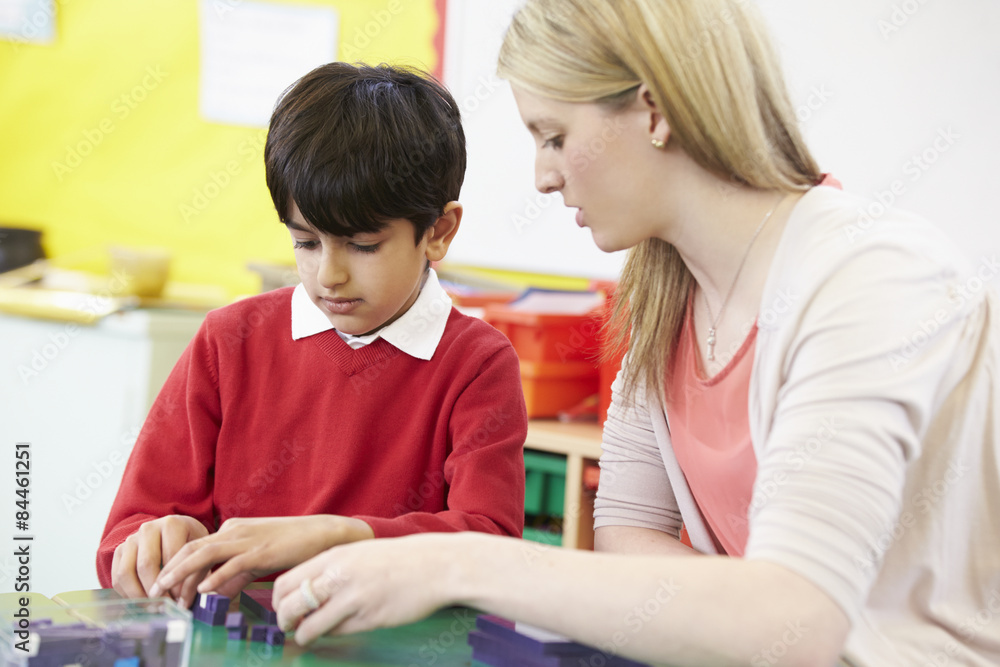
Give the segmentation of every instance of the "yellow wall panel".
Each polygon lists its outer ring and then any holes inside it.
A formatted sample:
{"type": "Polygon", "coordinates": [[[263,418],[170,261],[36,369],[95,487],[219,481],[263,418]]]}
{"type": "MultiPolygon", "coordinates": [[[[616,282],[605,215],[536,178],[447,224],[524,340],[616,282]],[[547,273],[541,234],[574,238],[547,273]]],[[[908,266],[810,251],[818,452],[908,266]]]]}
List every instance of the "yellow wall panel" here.
{"type": "MultiPolygon", "coordinates": [[[[39,46],[0,40],[0,225],[43,228],[46,250],[52,258],[101,257],[107,244],[168,247],[174,254],[172,278],[184,282],[220,284],[233,294],[257,291],[258,280],[244,267],[249,260],[292,261],[291,243],[276,217],[264,182],[262,152],[265,130],[205,122],[198,113],[199,65],[198,4],[196,0],[66,0],[57,3],[57,38],[53,45],[39,46]]],[[[439,21],[433,0],[302,0],[285,4],[334,6],[340,14],[340,59],[405,64],[432,70],[439,60],[433,44],[439,21]]],[[[240,0],[216,0],[220,12],[240,0]]]]}

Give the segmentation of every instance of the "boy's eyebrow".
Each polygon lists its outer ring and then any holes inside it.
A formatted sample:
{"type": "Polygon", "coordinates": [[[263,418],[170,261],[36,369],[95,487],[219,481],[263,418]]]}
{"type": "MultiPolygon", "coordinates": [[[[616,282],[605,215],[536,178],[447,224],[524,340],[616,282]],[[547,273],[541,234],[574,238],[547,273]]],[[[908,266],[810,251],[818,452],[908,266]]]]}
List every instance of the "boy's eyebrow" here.
{"type": "Polygon", "coordinates": [[[286,227],[294,230],[303,232],[308,233],[314,233],[314,230],[311,229],[300,224],[290,220],[283,221],[286,227]]]}
{"type": "MultiPolygon", "coordinates": [[[[323,233],[321,232],[317,232],[317,230],[306,225],[291,220],[283,221],[287,228],[305,233],[312,234],[323,233]]],[[[377,231],[367,232],[359,232],[348,236],[344,236],[340,238],[352,239],[359,237],[367,237],[379,235],[381,230],[377,231]]]]}

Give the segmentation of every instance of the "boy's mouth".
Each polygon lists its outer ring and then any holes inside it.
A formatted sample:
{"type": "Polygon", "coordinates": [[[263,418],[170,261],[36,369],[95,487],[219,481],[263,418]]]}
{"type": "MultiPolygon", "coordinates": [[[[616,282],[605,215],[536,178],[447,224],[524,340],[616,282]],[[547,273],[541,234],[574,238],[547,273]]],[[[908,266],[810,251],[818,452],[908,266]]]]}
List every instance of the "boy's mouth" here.
{"type": "Polygon", "coordinates": [[[328,298],[323,297],[322,300],[324,306],[333,314],[343,315],[349,313],[362,303],[362,299],[328,298]]]}

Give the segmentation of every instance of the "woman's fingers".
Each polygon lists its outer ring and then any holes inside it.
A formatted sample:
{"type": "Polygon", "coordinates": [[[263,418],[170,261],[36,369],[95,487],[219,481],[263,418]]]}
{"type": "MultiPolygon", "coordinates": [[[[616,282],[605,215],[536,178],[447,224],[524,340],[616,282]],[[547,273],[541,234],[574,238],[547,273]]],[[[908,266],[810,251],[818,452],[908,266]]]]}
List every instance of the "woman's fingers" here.
{"type": "Polygon", "coordinates": [[[318,579],[325,571],[328,563],[333,560],[333,553],[337,547],[300,565],[287,572],[275,581],[273,603],[278,616],[279,624],[284,629],[289,630],[296,627],[304,616],[314,611],[313,600],[308,599],[308,593],[304,594],[303,588],[311,592],[320,607],[328,600],[330,591],[319,583],[318,579]]]}

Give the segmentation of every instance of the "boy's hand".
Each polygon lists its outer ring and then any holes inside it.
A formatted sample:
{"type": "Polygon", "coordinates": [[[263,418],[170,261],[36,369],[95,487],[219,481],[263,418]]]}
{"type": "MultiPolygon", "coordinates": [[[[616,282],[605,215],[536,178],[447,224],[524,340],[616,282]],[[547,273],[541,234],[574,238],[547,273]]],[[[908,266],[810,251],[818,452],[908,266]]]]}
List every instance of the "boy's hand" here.
{"type": "Polygon", "coordinates": [[[179,584],[186,595],[178,602],[190,606],[196,590],[203,593],[213,592],[232,598],[250,582],[262,576],[292,567],[336,545],[374,538],[374,533],[368,524],[358,519],[333,515],[314,515],[301,517],[239,518],[226,520],[217,533],[190,542],[183,546],[165,566],[156,581],[153,593],[176,589],[179,584]],[[208,576],[203,576],[211,567],[221,563],[220,567],[208,576]]]}
{"type": "Polygon", "coordinates": [[[114,553],[111,571],[113,589],[125,598],[155,597],[151,590],[163,564],[169,562],[188,542],[208,535],[208,531],[201,522],[191,517],[182,515],[171,515],[143,523],[139,529],[118,546],[114,553]]]}

